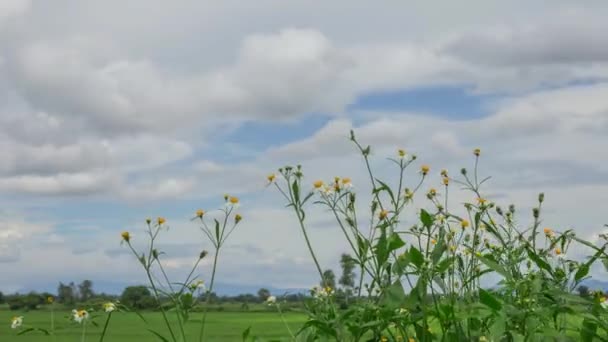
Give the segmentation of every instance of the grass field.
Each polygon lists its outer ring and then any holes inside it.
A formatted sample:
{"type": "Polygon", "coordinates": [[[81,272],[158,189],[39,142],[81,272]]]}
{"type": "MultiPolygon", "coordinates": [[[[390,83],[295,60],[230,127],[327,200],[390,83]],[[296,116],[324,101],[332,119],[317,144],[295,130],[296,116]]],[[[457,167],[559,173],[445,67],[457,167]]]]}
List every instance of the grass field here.
{"type": "MultiPolygon", "coordinates": [[[[269,312],[210,312],[207,319],[206,332],[206,341],[241,341],[241,333],[251,325],[251,334],[262,338],[266,340],[270,339],[274,340],[287,341],[289,335],[278,314],[269,312]]],[[[160,340],[149,332],[148,328],[153,329],[168,337],[168,332],[165,328],[160,313],[145,313],[143,315],[149,324],[144,323],[140,317],[132,313],[116,313],[111,320],[108,333],[105,340],[109,342],[151,342],[160,340]]],[[[0,342],[7,342],[44,342],[54,341],[52,338],[37,332],[15,337],[16,332],[10,328],[10,320],[17,312],[5,311],[0,311],[0,342]]],[[[82,329],[80,325],[67,321],[68,312],[58,312],[56,316],[56,327],[57,335],[56,342],[80,341],[82,329]]],[[[50,313],[45,311],[32,311],[24,314],[24,325],[40,327],[49,329],[50,324],[50,313]]],[[[103,316],[96,319],[99,326],[87,325],[87,341],[98,341],[105,318],[103,316]]],[[[305,320],[306,315],[298,313],[286,313],[285,317],[291,328],[295,333],[305,320]]],[[[198,335],[200,324],[200,314],[195,312],[195,319],[188,323],[186,327],[186,334],[193,339],[198,335]]]]}

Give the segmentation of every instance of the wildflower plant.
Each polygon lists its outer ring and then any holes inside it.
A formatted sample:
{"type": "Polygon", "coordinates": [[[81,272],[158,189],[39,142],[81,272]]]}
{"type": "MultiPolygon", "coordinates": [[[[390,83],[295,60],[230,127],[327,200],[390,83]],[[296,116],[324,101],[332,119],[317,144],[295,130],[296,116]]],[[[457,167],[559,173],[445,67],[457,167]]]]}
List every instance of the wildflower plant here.
{"type": "MultiPolygon", "coordinates": [[[[138,260],[145,272],[151,289],[170,336],[164,336],[154,329],[148,329],[162,341],[182,342],[187,340],[184,325],[190,321],[192,311],[200,302],[203,292],[205,301],[198,338],[199,342],[204,340],[207,314],[214,285],[218,259],[220,251],[238,224],[242,221],[243,217],[236,211],[240,203],[239,199],[234,196],[224,195],[224,205],[220,210],[220,218],[213,218],[208,222],[209,214],[201,209],[197,210],[192,220],[200,223],[200,228],[204,235],[214,247],[213,261],[209,286],[205,286],[205,282],[197,277],[195,273],[200,263],[209,253],[205,250],[201,251],[195,258],[191,269],[183,282],[171,282],[163,266],[163,252],[158,249],[157,241],[161,233],[169,229],[165,219],[160,217],[154,222],[150,219],[146,220],[148,242],[144,252],[139,252],[134,248],[131,234],[127,231],[121,233],[122,243],[126,244],[138,260]],[[171,324],[169,318],[171,314],[175,315],[177,323],[176,325],[171,324]]],[[[111,315],[113,307],[109,306],[104,309],[111,315]]]]}
{"type": "Polygon", "coordinates": [[[392,182],[376,177],[370,160],[371,146],[363,147],[351,131],[350,139],[362,156],[370,185],[370,204],[362,209],[357,200],[365,187],[358,184],[355,192],[351,178],[337,177],[330,181],[318,180],[309,183],[304,180],[302,166],[280,168],[281,181],[274,175],[268,178],[270,184],[276,187],[296,216],[305,241],[322,281],[323,274],[307,232],[306,211],[310,205],[320,205],[327,209],[350,247],[360,271],[356,297],[347,310],[341,310],[332,296],[332,289],[314,288],[306,307],[309,318],[297,335],[344,341],[532,341],[542,338],[562,339],[568,336],[577,336],[585,341],[601,337],[600,330],[608,331],[608,321],[601,315],[587,315],[588,310],[605,312],[606,298],[585,299],[570,294],[588,276],[591,266],[600,259],[607,264],[606,241],[598,245],[582,240],[570,229],[560,231],[542,226],[541,216],[545,195],[540,194],[529,226],[520,223],[513,204],[504,209],[485,196],[483,187],[490,177],[481,178],[478,170],[482,153],[480,148],[473,149],[474,165],[471,172],[464,167],[455,178],[444,169],[438,172],[440,180],[435,184],[431,166],[424,164],[417,167],[417,175],[410,182],[405,178],[406,170],[413,167],[417,157],[399,148],[394,158],[389,158],[396,167],[396,181],[392,182]],[[425,181],[432,181],[434,185],[425,190],[423,202],[414,219],[406,217],[405,209],[412,206],[425,181]],[[588,248],[593,254],[583,261],[570,260],[567,253],[573,244],[588,248]],[[462,205],[454,206],[448,200],[455,184],[471,199],[462,205]],[[573,324],[571,317],[581,317],[582,324],[573,324]],[[489,281],[498,281],[494,288],[487,288],[489,281]]]}

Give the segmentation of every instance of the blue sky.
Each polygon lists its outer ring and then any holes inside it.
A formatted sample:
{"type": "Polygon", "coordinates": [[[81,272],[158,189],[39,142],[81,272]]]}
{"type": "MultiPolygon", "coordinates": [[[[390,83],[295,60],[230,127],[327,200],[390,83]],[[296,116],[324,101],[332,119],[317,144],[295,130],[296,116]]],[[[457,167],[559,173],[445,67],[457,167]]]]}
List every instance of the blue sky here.
{"type": "MultiPolygon", "coordinates": [[[[471,162],[471,149],[482,147],[484,172],[493,176],[486,194],[499,204],[517,203],[523,225],[539,191],[547,193],[546,225],[561,229],[574,228],[582,236],[594,240],[604,229],[603,205],[608,199],[608,80],[607,3],[593,0],[583,5],[564,0],[493,3],[477,0],[455,5],[410,0],[382,5],[366,0],[356,7],[342,1],[327,3],[261,1],[252,6],[233,1],[213,2],[186,1],[150,8],[147,0],[107,1],[87,5],[75,0],[57,0],[51,8],[44,1],[4,0],[0,6],[0,146],[4,154],[0,167],[0,292],[31,288],[33,273],[41,285],[88,278],[110,286],[144,281],[133,257],[121,251],[119,233],[125,229],[132,231],[137,244],[143,239],[144,218],[165,216],[171,227],[163,238],[170,275],[184,275],[193,253],[211,246],[190,219],[196,209],[210,210],[223,206],[223,193],[239,196],[244,220],[222,256],[219,282],[237,286],[266,285],[278,288],[305,288],[315,284],[315,272],[294,220],[277,193],[265,187],[265,176],[282,165],[302,163],[308,180],[350,175],[364,199],[366,171],[346,137],[353,128],[364,144],[374,146],[373,160],[383,176],[392,177],[386,159],[403,147],[436,170],[457,170],[471,162]]],[[[324,267],[337,269],[339,255],[349,247],[324,211],[311,208],[311,237],[324,267]]],[[[454,192],[453,203],[471,200],[466,193],[454,192]]],[[[426,205],[423,197],[416,201],[410,212],[426,205]]],[[[203,263],[199,275],[207,277],[210,264],[203,263]]],[[[581,258],[586,251],[571,250],[571,258],[581,258]]],[[[437,186],[439,178],[436,173],[427,186],[437,186]]],[[[608,279],[599,269],[594,275],[600,279],[608,279]]]]}

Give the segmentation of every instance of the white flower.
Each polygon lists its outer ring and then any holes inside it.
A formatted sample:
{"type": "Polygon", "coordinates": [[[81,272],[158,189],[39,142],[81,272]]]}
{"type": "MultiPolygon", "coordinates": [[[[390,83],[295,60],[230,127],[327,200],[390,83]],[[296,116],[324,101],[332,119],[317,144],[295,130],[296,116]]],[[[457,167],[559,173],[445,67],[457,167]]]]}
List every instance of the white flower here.
{"type": "Polygon", "coordinates": [[[20,327],[22,325],[23,321],[23,316],[17,316],[19,317],[14,317],[12,318],[11,327],[12,329],[16,329],[20,327]]]}
{"type": "Polygon", "coordinates": [[[89,313],[85,310],[74,310],[76,309],[72,310],[73,319],[78,323],[81,323],[89,318],[89,313]]]}
{"type": "Polygon", "coordinates": [[[204,291],[205,287],[204,281],[202,280],[198,280],[193,282],[190,284],[191,291],[192,289],[193,291],[199,289],[204,291]]]}
{"type": "Polygon", "coordinates": [[[404,308],[400,308],[396,310],[396,313],[400,315],[404,315],[409,313],[410,312],[406,309],[404,308]]]}
{"type": "Polygon", "coordinates": [[[266,301],[266,303],[270,305],[275,304],[277,299],[276,298],[275,296],[269,296],[266,301]]]}
{"type": "Polygon", "coordinates": [[[321,193],[327,196],[332,195],[334,191],[332,186],[326,185],[324,185],[321,190],[321,193]]]}
{"type": "Polygon", "coordinates": [[[345,177],[341,179],[342,184],[342,188],[346,190],[349,190],[353,188],[353,184],[350,178],[346,177],[345,177]]]}
{"type": "Polygon", "coordinates": [[[323,288],[319,286],[315,286],[314,288],[313,286],[312,293],[313,297],[318,298],[325,298],[333,294],[333,289],[332,289],[329,287],[327,287],[323,288]]]}
{"type": "Polygon", "coordinates": [[[103,304],[103,308],[106,313],[108,313],[112,312],[116,310],[116,306],[115,303],[109,302],[103,304]]]}

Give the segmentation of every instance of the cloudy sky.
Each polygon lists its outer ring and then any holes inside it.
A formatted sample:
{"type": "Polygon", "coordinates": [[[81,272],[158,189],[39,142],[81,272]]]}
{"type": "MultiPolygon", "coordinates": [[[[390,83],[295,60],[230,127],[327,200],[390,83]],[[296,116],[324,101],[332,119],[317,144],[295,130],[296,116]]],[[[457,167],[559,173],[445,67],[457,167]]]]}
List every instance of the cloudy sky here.
{"type": "MultiPolygon", "coordinates": [[[[85,279],[130,283],[144,280],[135,260],[120,245],[120,231],[127,229],[142,240],[145,217],[165,216],[171,228],[162,241],[171,274],[180,275],[200,250],[212,248],[190,218],[198,207],[209,210],[222,206],[224,192],[241,197],[244,220],[222,256],[218,281],[233,284],[263,284],[281,287],[308,287],[316,282],[315,271],[296,224],[278,193],[264,187],[266,174],[288,163],[302,163],[308,180],[350,175],[360,192],[366,193],[365,169],[347,138],[352,127],[364,144],[374,145],[373,163],[389,178],[386,159],[403,147],[434,169],[425,187],[440,185],[439,169],[457,170],[472,163],[471,149],[482,147],[481,173],[494,176],[485,193],[499,204],[517,203],[522,224],[530,222],[529,211],[540,191],[546,192],[545,224],[559,230],[571,228],[589,239],[602,230],[608,198],[608,29],[606,1],[408,1],[235,1],[1,0],[0,11],[0,290],[11,291],[36,286],[32,284],[85,279]]],[[[328,214],[318,208],[308,223],[323,266],[336,268],[338,256],[348,249],[328,214]]],[[[456,193],[453,202],[470,200],[469,194],[456,193]]],[[[210,268],[206,262],[199,270],[204,279],[210,268]]],[[[426,205],[421,196],[410,210],[426,205]]],[[[408,183],[416,183],[415,171],[408,173],[408,183]]],[[[601,269],[594,276],[608,279],[601,269]]]]}

